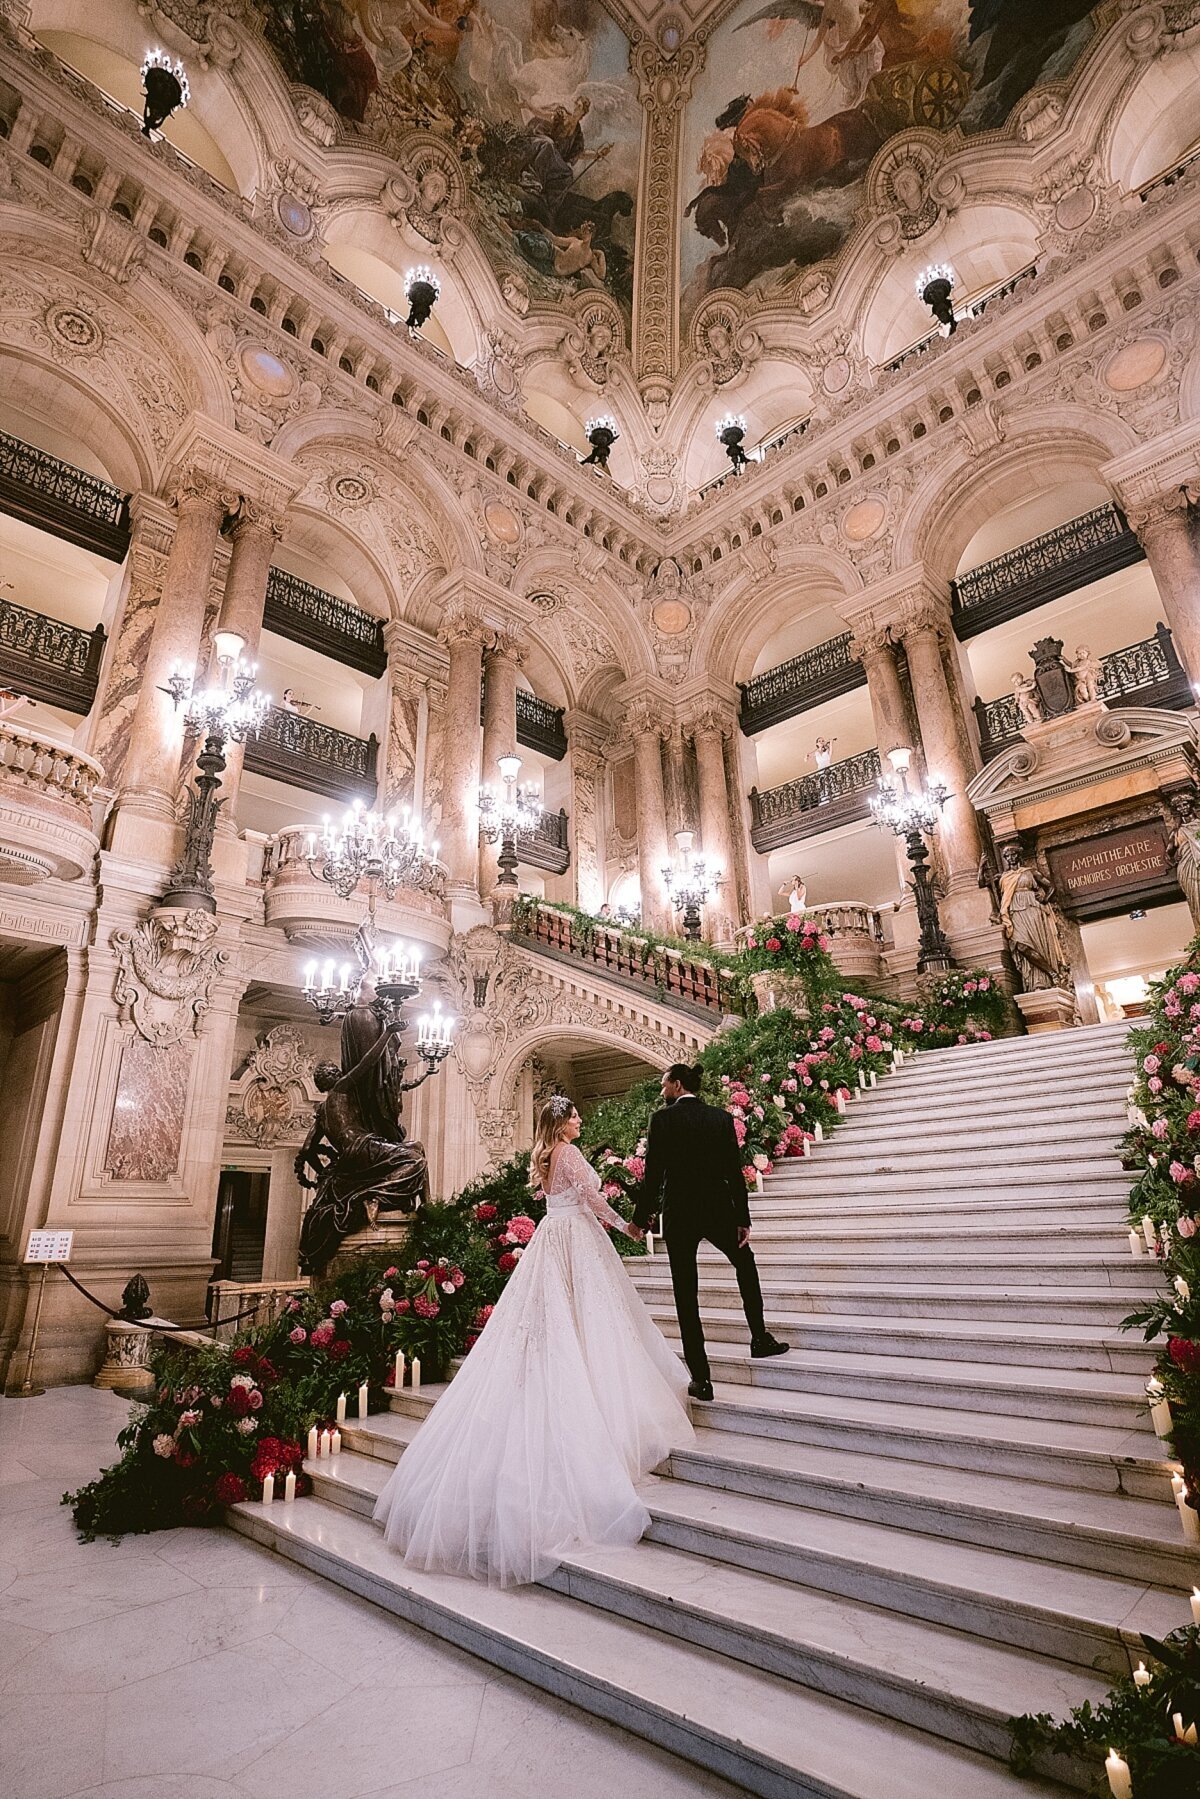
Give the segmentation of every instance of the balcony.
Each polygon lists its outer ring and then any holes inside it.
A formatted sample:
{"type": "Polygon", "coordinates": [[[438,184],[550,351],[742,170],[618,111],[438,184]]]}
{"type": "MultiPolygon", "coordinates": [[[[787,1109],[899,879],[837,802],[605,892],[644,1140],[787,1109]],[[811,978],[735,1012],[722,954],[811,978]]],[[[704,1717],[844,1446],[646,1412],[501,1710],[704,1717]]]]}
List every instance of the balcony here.
{"type": "Polygon", "coordinates": [[[6,433],[0,432],[0,511],[118,563],[124,559],[129,541],[128,496],[101,480],[6,433]]]}
{"type": "Polygon", "coordinates": [[[862,685],[866,677],[861,663],[850,654],[851,633],[847,632],[816,646],[752,678],[741,686],[740,727],[748,737],[862,685]]]}
{"type": "Polygon", "coordinates": [[[879,752],[875,747],[762,793],[752,787],[750,794],[752,817],[751,837],[754,848],[762,854],[870,816],[869,795],[881,776],[879,752]]]}
{"type": "Polygon", "coordinates": [[[376,797],[378,743],[374,734],[364,740],[315,721],[302,714],[272,706],[262,727],[245,745],[245,770],[346,803],[358,799],[371,805],[376,797]]]}
{"type": "Polygon", "coordinates": [[[11,723],[0,723],[0,885],[31,886],[52,878],[70,882],[91,871],[100,846],[92,827],[93,790],[104,774],[100,764],[86,755],[11,723]]]}
{"type": "Polygon", "coordinates": [[[535,832],[516,838],[516,852],[520,863],[557,875],[565,874],[570,865],[569,818],[565,810],[543,814],[535,832]]]}
{"type": "MultiPolygon", "coordinates": [[[[1102,659],[1104,674],[1100,692],[1109,705],[1185,709],[1195,703],[1191,684],[1174,649],[1172,634],[1166,624],[1159,622],[1154,636],[1112,653],[1102,659]]],[[[982,761],[988,762],[1022,738],[1023,726],[1015,696],[1005,695],[988,703],[976,697],[974,707],[978,726],[982,761]]]]}
{"type": "Polygon", "coordinates": [[[563,720],[563,710],[553,706],[524,689],[518,689],[516,700],[516,728],[517,742],[521,746],[544,754],[554,761],[562,761],[567,753],[567,741],[563,720]]]}
{"type": "Polygon", "coordinates": [[[1121,512],[1111,503],[1087,513],[964,574],[951,584],[956,637],[966,640],[1052,600],[1078,590],[1144,558],[1144,551],[1121,512]]]}
{"type": "Polygon", "coordinates": [[[83,716],[89,713],[94,702],[106,637],[102,626],[89,633],[0,598],[0,682],[30,698],[83,716]]]}
{"type": "Polygon", "coordinates": [[[351,603],[274,566],[269,572],[264,617],[264,627],[291,641],[296,642],[377,679],[388,667],[382,620],[351,603]]]}

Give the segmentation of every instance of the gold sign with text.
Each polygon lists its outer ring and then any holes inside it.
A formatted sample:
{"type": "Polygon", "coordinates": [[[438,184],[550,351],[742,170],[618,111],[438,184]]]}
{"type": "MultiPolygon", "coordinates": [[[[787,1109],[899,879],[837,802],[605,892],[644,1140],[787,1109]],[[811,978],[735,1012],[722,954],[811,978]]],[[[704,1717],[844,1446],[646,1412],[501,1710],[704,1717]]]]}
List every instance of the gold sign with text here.
{"type": "Polygon", "coordinates": [[[1161,825],[1153,822],[1088,839],[1047,852],[1051,875],[1061,901],[1090,909],[1094,904],[1173,883],[1173,877],[1167,858],[1166,832],[1161,825]]]}

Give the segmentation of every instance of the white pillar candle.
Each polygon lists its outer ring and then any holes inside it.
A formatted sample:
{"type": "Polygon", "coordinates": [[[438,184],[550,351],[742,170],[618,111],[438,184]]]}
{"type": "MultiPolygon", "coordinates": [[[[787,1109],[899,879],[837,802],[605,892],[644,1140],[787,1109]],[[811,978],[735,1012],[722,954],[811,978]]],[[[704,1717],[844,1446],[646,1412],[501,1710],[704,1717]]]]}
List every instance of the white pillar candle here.
{"type": "Polygon", "coordinates": [[[1177,1501],[1185,1538],[1193,1542],[1200,1542],[1200,1520],[1196,1511],[1188,1501],[1188,1491],[1184,1488],[1177,1501]]]}
{"type": "Polygon", "coordinates": [[[369,1407],[369,1383],[365,1382],[360,1384],[358,1392],[358,1417],[362,1419],[368,1417],[369,1407]]]}
{"type": "Polygon", "coordinates": [[[1173,1284],[1180,1301],[1186,1304],[1190,1302],[1190,1286],[1182,1276],[1176,1276],[1173,1284]]]}
{"type": "Polygon", "coordinates": [[[806,1134],[802,1139],[802,1158],[806,1159],[811,1156],[811,1145],[810,1140],[806,1134]]]}
{"type": "Polygon", "coordinates": [[[1193,1722],[1187,1726],[1184,1732],[1184,1741],[1190,1746],[1196,1746],[1200,1740],[1200,1736],[1198,1736],[1196,1724],[1193,1722]]]}
{"type": "Polygon", "coordinates": [[[878,1080],[876,1071],[872,1070],[869,1073],[869,1084],[872,1089],[877,1088],[878,1084],[878,1080]]]}
{"type": "Polygon", "coordinates": [[[1172,1714],[1172,1722],[1176,1737],[1183,1741],[1185,1733],[1182,1714],[1177,1711],[1172,1714]]]}
{"type": "Polygon", "coordinates": [[[814,1122],[814,1138],[817,1143],[823,1142],[824,1138],[823,1128],[819,1119],[814,1122]]]}
{"type": "Polygon", "coordinates": [[[1155,1378],[1147,1384],[1147,1394],[1150,1401],[1150,1414],[1153,1427],[1157,1436],[1161,1439],[1166,1439],[1171,1435],[1173,1427],[1172,1415],[1161,1385],[1155,1378]]]}
{"type": "Polygon", "coordinates": [[[840,1116],[844,1116],[846,1112],[846,1100],[844,1095],[839,1089],[834,1097],[837,1110],[840,1116]]]}
{"type": "Polygon", "coordinates": [[[284,1503],[294,1501],[296,1494],[296,1476],[294,1471],[289,1470],[286,1475],[284,1490],[284,1503]]]}
{"type": "Polygon", "coordinates": [[[405,1357],[402,1351],[397,1353],[393,1377],[393,1387],[398,1390],[403,1388],[405,1376],[405,1357]]]}
{"type": "Polygon", "coordinates": [[[762,1195],[764,1190],[762,1175],[761,1171],[755,1169],[755,1189],[757,1195],[762,1195]]]}
{"type": "Polygon", "coordinates": [[[1186,1490],[1185,1483],[1183,1477],[1180,1473],[1172,1471],[1171,1476],[1171,1481],[1174,1500],[1178,1506],[1180,1493],[1186,1490]]]}
{"type": "Polygon", "coordinates": [[[414,1391],[420,1389],[421,1383],[421,1364],[419,1359],[414,1357],[411,1362],[410,1366],[411,1378],[411,1386],[414,1391]]]}
{"type": "Polygon", "coordinates": [[[262,1485],[262,1502],[265,1506],[274,1502],[274,1476],[269,1471],[264,1477],[262,1485]]]}
{"type": "Polygon", "coordinates": [[[346,1421],[347,1399],[347,1395],[343,1392],[338,1397],[336,1407],[336,1423],[340,1425],[346,1421]]]}
{"type": "Polygon", "coordinates": [[[865,1090],[867,1084],[866,1075],[863,1069],[858,1069],[858,1087],[860,1091],[865,1090]]]}
{"type": "Polygon", "coordinates": [[[322,1430],[320,1434],[318,1445],[318,1458],[323,1458],[328,1456],[330,1452],[330,1434],[328,1430],[322,1430]]]}
{"type": "Polygon", "coordinates": [[[315,1422],[308,1431],[307,1444],[307,1454],[310,1459],[314,1459],[319,1454],[318,1431],[315,1422]]]}
{"type": "Polygon", "coordinates": [[[1144,1255],[1145,1252],[1142,1240],[1136,1230],[1132,1229],[1129,1232],[1130,1251],[1134,1257],[1144,1255]]]}
{"type": "Polygon", "coordinates": [[[647,1230],[645,1237],[646,1253],[651,1258],[654,1254],[654,1234],[652,1230],[647,1230]]]}
{"type": "Polygon", "coordinates": [[[1105,1767],[1112,1799],[1133,1799],[1133,1790],[1131,1774],[1128,1764],[1113,1748],[1106,1759],[1105,1767]]]}
{"type": "Polygon", "coordinates": [[[1144,1663],[1140,1662],[1133,1673],[1133,1681],[1138,1688],[1143,1688],[1149,1685],[1152,1677],[1150,1673],[1145,1667],[1144,1663]]]}
{"type": "Polygon", "coordinates": [[[1147,1213],[1142,1219],[1142,1229],[1147,1248],[1153,1250],[1156,1244],[1156,1232],[1153,1220],[1147,1213]]]}
{"type": "Polygon", "coordinates": [[[1200,1625],[1200,1588],[1193,1587],[1190,1597],[1190,1604],[1194,1624],[1200,1625]]]}
{"type": "Polygon", "coordinates": [[[336,1427],[331,1434],[330,1441],[330,1454],[335,1456],[339,1454],[342,1444],[341,1432],[336,1427]]]}

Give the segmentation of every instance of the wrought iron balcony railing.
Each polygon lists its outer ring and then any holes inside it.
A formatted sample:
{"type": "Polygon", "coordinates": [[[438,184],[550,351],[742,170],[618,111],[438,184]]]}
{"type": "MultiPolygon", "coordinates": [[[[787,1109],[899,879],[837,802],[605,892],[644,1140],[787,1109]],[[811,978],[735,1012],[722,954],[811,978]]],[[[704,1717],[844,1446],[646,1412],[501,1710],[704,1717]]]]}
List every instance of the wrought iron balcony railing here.
{"type": "MultiPolygon", "coordinates": [[[[1160,621],[1153,636],[1104,656],[1100,696],[1111,705],[1161,707],[1167,709],[1182,709],[1194,704],[1193,688],[1175,650],[1171,630],[1160,621]]],[[[982,759],[987,762],[1022,738],[1023,726],[1015,695],[1004,695],[988,703],[976,697],[974,708],[979,729],[982,759]]]]}
{"type": "Polygon", "coordinates": [[[659,1003],[701,1015],[714,1027],[725,1014],[743,1009],[729,972],[703,960],[665,947],[652,950],[633,933],[600,924],[588,925],[571,914],[557,911],[551,904],[524,902],[515,910],[512,937],[544,955],[581,964],[624,987],[637,989],[659,1003]]]}
{"type": "Polygon", "coordinates": [[[374,734],[365,740],[327,726],[304,715],[273,706],[257,735],[247,740],[244,766],[249,771],[297,787],[349,802],[357,798],[372,804],[376,796],[378,743],[374,734]]]}
{"type": "Polygon", "coordinates": [[[104,481],[7,433],[0,432],[0,511],[119,563],[125,557],[129,540],[128,496],[104,481]]]}
{"type": "Polygon", "coordinates": [[[880,777],[881,767],[877,748],[872,748],[764,792],[751,788],[752,827],[751,838],[756,851],[766,852],[869,816],[868,794],[880,777]]]}
{"type": "Polygon", "coordinates": [[[1141,544],[1118,508],[1109,503],[1085,514],[962,575],[952,583],[955,633],[961,641],[1023,614],[1051,600],[1084,587],[1145,557],[1141,544]]]}
{"type": "Polygon", "coordinates": [[[269,572],[264,617],[264,626],[293,642],[297,642],[376,678],[385,673],[387,662],[382,620],[346,600],[274,566],[269,572]]]}
{"type": "Polygon", "coordinates": [[[106,637],[101,625],[90,633],[0,598],[0,683],[32,698],[86,716],[94,702],[106,637]]]}
{"type": "Polygon", "coordinates": [[[517,689],[516,728],[518,745],[539,751],[556,761],[561,761],[567,753],[567,740],[563,720],[563,711],[523,689],[517,689]]]}
{"type": "Polygon", "coordinates": [[[741,684],[740,725],[744,734],[751,735],[862,685],[866,677],[862,665],[851,653],[852,634],[847,632],[815,646],[741,684]]]}
{"type": "Polygon", "coordinates": [[[517,838],[516,847],[519,862],[556,874],[564,874],[570,865],[569,818],[565,810],[544,813],[535,831],[517,838]]]}

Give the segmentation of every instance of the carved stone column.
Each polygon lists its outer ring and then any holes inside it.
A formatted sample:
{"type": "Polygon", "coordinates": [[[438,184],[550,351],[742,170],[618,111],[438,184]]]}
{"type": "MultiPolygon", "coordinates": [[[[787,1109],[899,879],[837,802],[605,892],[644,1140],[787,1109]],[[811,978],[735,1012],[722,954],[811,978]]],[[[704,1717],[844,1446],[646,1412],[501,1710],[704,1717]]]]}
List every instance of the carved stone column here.
{"type": "MultiPolygon", "coordinates": [[[[231,633],[241,640],[241,656],[249,665],[257,661],[271,560],[283,532],[278,517],[243,502],[232,536],[232,545],[223,598],[216,629],[222,633],[231,633]]],[[[236,805],[244,763],[245,745],[231,743],[226,750],[226,768],[222,778],[223,805],[218,828],[226,834],[236,831],[236,805]]]]}
{"type": "Polygon", "coordinates": [[[213,564],[220,528],[231,497],[208,475],[190,471],[181,478],[173,496],[176,525],[161,580],[161,587],[143,662],[137,673],[137,698],[128,727],[128,740],[119,777],[120,804],[130,810],[170,819],[174,816],[184,724],[164,685],[175,666],[191,671],[199,659],[213,564]]]}
{"type": "MultiPolygon", "coordinates": [[[[482,777],[485,784],[499,786],[498,757],[516,752],[516,700],[519,671],[523,662],[523,646],[515,634],[497,631],[483,659],[483,702],[482,777]]],[[[479,890],[481,898],[488,899],[497,885],[499,846],[481,841],[479,849],[479,890]]]]}
{"type": "Polygon", "coordinates": [[[860,623],[856,628],[850,651],[864,666],[880,758],[884,760],[891,749],[911,746],[912,731],[908,720],[906,702],[897,667],[895,651],[888,630],[860,623]]]}
{"type": "Polygon", "coordinates": [[[710,934],[718,945],[733,945],[737,903],[724,746],[735,730],[732,715],[722,706],[706,705],[688,721],[697,760],[701,843],[706,862],[721,870],[721,885],[706,910],[710,934]]]}
{"type": "Polygon", "coordinates": [[[572,782],[571,826],[576,904],[593,914],[605,900],[607,889],[602,853],[603,838],[601,808],[605,759],[603,753],[604,727],[587,715],[571,711],[566,714],[564,721],[568,737],[572,782]]]}
{"type": "Polygon", "coordinates": [[[478,616],[464,607],[447,614],[439,634],[449,653],[442,750],[441,855],[449,870],[451,894],[477,896],[478,848],[477,794],[480,778],[480,694],[485,627],[478,616]]]}
{"type": "Polygon", "coordinates": [[[983,847],[975,810],[965,791],[974,771],[966,754],[960,713],[950,687],[942,658],[942,644],[950,629],[948,607],[937,594],[917,589],[905,595],[899,627],[907,656],[915,708],[929,778],[941,780],[950,790],[939,820],[937,836],[951,887],[974,888],[983,847]]]}
{"type": "Polygon", "coordinates": [[[1200,491],[1179,486],[1128,512],[1128,520],[1143,546],[1174,641],[1175,648],[1192,680],[1200,682],[1200,532],[1189,502],[1195,503],[1200,491]]]}
{"type": "Polygon", "coordinates": [[[395,620],[383,627],[389,666],[378,691],[364,707],[362,731],[374,730],[381,743],[379,770],[379,806],[386,814],[408,806],[420,818],[430,841],[440,835],[429,817],[425,784],[432,716],[432,690],[442,691],[437,678],[445,665],[438,645],[395,620]]]}
{"type": "Polygon", "coordinates": [[[662,756],[662,726],[649,701],[641,700],[631,706],[627,715],[634,750],[636,806],[638,827],[639,876],[642,920],[649,929],[667,933],[673,926],[663,889],[662,870],[669,862],[662,756]]]}

